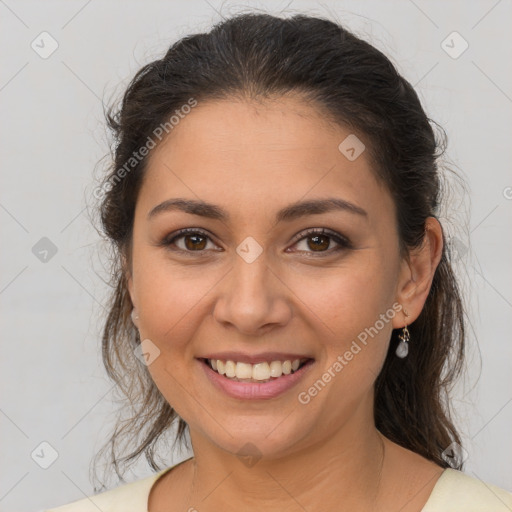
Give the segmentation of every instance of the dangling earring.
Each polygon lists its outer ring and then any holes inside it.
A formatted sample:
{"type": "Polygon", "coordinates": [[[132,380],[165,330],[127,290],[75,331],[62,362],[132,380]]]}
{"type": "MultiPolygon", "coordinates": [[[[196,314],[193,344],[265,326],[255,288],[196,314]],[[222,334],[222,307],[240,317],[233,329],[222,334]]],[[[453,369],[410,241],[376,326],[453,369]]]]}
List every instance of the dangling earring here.
{"type": "MultiPolygon", "coordinates": [[[[396,353],[397,357],[404,359],[408,355],[409,347],[408,343],[410,340],[410,334],[406,324],[403,328],[402,333],[398,336],[400,341],[396,349],[396,353]]],[[[409,315],[404,308],[404,314],[407,318],[409,315]]]]}
{"type": "Polygon", "coordinates": [[[138,323],[139,318],[138,314],[135,308],[133,308],[131,314],[131,319],[134,324],[138,329],[139,326],[139,321],[138,323]]]}

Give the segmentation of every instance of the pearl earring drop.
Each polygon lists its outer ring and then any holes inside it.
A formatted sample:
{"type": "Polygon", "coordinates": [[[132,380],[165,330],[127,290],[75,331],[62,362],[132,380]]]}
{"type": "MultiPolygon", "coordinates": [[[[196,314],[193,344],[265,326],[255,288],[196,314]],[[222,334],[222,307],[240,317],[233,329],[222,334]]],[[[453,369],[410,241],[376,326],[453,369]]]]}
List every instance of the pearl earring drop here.
{"type": "MultiPolygon", "coordinates": [[[[396,349],[396,356],[402,359],[407,357],[409,350],[409,346],[408,342],[410,341],[410,334],[406,324],[403,328],[402,332],[399,336],[400,343],[398,345],[396,349]]],[[[406,318],[410,315],[404,310],[404,314],[406,318]]]]}

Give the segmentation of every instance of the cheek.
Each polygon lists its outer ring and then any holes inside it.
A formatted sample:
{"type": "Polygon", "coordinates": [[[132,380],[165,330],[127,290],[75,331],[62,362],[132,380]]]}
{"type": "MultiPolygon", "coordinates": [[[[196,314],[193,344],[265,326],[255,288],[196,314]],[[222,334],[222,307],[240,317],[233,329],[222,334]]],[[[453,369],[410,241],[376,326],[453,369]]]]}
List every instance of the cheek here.
{"type": "Polygon", "coordinates": [[[222,276],[221,272],[205,272],[192,267],[185,269],[173,264],[164,256],[155,254],[148,251],[136,269],[141,339],[150,339],[158,348],[158,355],[148,367],[152,380],[165,398],[182,418],[193,418],[193,411],[196,411],[198,392],[193,390],[189,381],[197,362],[194,358],[194,346],[191,342],[197,335],[197,327],[201,318],[209,315],[208,290],[212,289],[222,276]]]}
{"type": "Polygon", "coordinates": [[[185,267],[174,264],[156,251],[143,254],[141,250],[140,264],[135,269],[137,292],[140,306],[139,311],[141,335],[152,340],[164,351],[172,351],[186,345],[187,340],[192,336],[198,315],[205,314],[203,310],[208,299],[208,290],[212,289],[222,276],[221,272],[216,271],[208,272],[200,271],[198,267],[185,267]]]}
{"type": "Polygon", "coordinates": [[[374,265],[351,266],[332,274],[329,279],[321,280],[318,286],[305,286],[312,283],[303,282],[301,297],[308,297],[304,302],[312,309],[315,315],[308,314],[325,335],[319,335],[317,342],[322,347],[322,356],[317,369],[302,389],[302,399],[308,402],[309,412],[325,417],[325,421],[336,424],[351,416],[363,400],[370,400],[374,383],[379,373],[386,356],[395,311],[392,308],[394,297],[392,280],[388,280],[381,264],[375,259],[374,265]]]}
{"type": "Polygon", "coordinates": [[[365,396],[369,393],[385,359],[392,329],[392,320],[396,313],[393,309],[396,271],[391,266],[392,258],[385,258],[378,250],[368,249],[355,254],[353,258],[320,279],[296,279],[298,294],[316,315],[308,315],[323,333],[318,335],[318,342],[322,350],[322,357],[317,370],[307,385],[313,386],[311,397],[324,386],[318,381],[328,382],[325,387],[326,391],[313,407],[318,407],[318,413],[324,407],[340,418],[349,415],[349,411],[365,396]]]}
{"type": "Polygon", "coordinates": [[[381,315],[390,309],[394,301],[396,273],[386,261],[390,260],[374,249],[366,249],[357,252],[335,268],[309,271],[300,275],[289,276],[290,286],[309,311],[309,315],[328,337],[334,348],[341,349],[364,330],[374,325],[381,315]]]}

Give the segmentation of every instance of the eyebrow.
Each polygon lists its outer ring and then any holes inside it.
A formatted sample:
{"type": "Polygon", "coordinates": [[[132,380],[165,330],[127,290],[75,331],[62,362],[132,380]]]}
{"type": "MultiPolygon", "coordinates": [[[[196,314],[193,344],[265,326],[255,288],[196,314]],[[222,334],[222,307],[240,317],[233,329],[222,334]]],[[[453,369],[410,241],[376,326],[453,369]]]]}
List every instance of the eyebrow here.
{"type": "MultiPolygon", "coordinates": [[[[292,221],[304,216],[316,214],[320,214],[333,211],[343,211],[365,217],[368,217],[367,211],[358,206],[345,200],[338,198],[327,198],[325,199],[318,199],[293,203],[285,207],[278,211],[275,218],[275,222],[292,221]]],[[[219,206],[199,200],[176,198],[174,199],[169,199],[157,205],[148,213],[147,218],[149,220],[164,212],[175,211],[181,211],[191,214],[222,221],[225,222],[230,220],[230,214],[219,206]]]]}

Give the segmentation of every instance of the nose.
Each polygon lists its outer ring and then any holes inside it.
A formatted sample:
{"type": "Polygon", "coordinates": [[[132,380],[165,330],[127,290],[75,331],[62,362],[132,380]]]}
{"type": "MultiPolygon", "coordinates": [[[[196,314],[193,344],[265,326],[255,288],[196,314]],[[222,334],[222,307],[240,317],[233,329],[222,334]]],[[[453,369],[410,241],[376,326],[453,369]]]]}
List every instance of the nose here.
{"type": "Polygon", "coordinates": [[[250,336],[261,336],[274,328],[286,326],[292,316],[292,310],[291,291],[278,276],[276,271],[268,267],[264,252],[254,261],[249,263],[237,255],[235,259],[233,269],[228,273],[220,286],[213,313],[214,318],[225,327],[237,329],[240,333],[250,336]]]}

